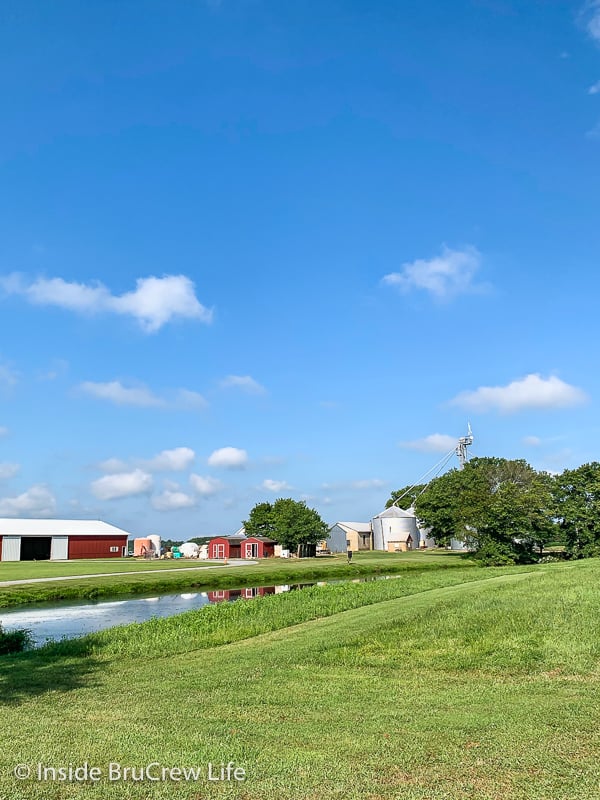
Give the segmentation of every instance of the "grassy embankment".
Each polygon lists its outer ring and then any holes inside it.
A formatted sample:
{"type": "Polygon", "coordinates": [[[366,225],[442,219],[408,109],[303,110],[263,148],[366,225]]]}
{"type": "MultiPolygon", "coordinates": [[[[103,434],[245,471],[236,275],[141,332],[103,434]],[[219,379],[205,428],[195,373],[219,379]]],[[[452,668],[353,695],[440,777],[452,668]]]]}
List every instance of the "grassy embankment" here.
{"type": "Polygon", "coordinates": [[[6,563],[0,566],[0,581],[47,577],[70,576],[87,573],[86,577],[58,582],[24,584],[0,588],[0,608],[35,602],[69,599],[90,599],[128,594],[144,594],[195,589],[203,590],[293,583],[297,582],[384,574],[402,573],[406,571],[458,567],[463,568],[470,563],[456,553],[419,553],[393,554],[374,552],[357,554],[349,566],[344,555],[313,559],[268,559],[246,566],[221,566],[210,569],[198,565],[198,561],[175,562],[170,561],[134,562],[125,559],[110,561],[111,570],[106,568],[106,560],[55,563],[45,562],[24,562],[6,563]],[[132,575],[116,575],[99,577],[93,573],[124,571],[118,567],[129,567],[132,575]],[[143,573],[144,564],[156,564],[153,574],[143,573]],[[189,568],[165,572],[174,563],[189,568]]]}
{"type": "Polygon", "coordinates": [[[3,745],[0,755],[0,797],[7,800],[75,798],[162,798],[259,800],[323,798],[433,800],[596,800],[600,783],[600,640],[598,632],[600,561],[528,568],[444,570],[408,573],[395,580],[314,589],[191,612],[180,617],[109,631],[39,652],[0,659],[3,745]],[[232,760],[249,774],[244,784],[189,782],[101,782],[84,785],[16,780],[10,773],[15,764],[76,765],[85,761],[106,771],[110,761],[136,767],[156,761],[165,766],[202,767],[232,760]]]}

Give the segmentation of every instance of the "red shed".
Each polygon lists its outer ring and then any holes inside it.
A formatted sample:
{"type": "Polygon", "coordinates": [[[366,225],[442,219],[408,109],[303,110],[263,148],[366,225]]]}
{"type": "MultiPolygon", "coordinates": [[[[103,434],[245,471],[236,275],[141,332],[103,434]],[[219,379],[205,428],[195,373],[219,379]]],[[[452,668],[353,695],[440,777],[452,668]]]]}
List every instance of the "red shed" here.
{"type": "Polygon", "coordinates": [[[209,559],[237,558],[241,558],[241,543],[245,541],[244,537],[232,537],[216,537],[208,542],[208,555],[209,559]]]}
{"type": "Polygon", "coordinates": [[[265,558],[274,556],[275,541],[267,537],[259,536],[252,536],[242,541],[241,549],[242,558],[248,559],[265,558]]]}

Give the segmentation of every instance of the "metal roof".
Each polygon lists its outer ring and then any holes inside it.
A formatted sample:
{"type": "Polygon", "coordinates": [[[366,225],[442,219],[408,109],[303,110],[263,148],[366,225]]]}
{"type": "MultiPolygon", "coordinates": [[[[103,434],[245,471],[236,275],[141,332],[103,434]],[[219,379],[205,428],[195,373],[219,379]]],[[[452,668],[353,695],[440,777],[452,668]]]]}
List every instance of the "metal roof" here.
{"type": "Polygon", "coordinates": [[[53,519],[24,519],[0,518],[0,535],[35,536],[49,536],[70,535],[97,536],[116,535],[130,537],[128,532],[100,520],[75,520],[53,519]]]}
{"type": "Polygon", "coordinates": [[[396,506],[391,506],[378,514],[373,518],[414,518],[415,516],[414,511],[402,509],[396,506]]]}
{"type": "Polygon", "coordinates": [[[336,524],[341,526],[341,527],[361,533],[371,533],[371,523],[355,522],[337,522],[336,524]]]}
{"type": "Polygon", "coordinates": [[[398,532],[394,532],[387,535],[387,542],[391,544],[395,542],[402,542],[406,543],[409,539],[413,540],[412,534],[408,531],[402,531],[398,532]]]}
{"type": "Polygon", "coordinates": [[[264,543],[270,543],[277,544],[277,541],[269,537],[268,537],[261,535],[255,535],[257,536],[253,536],[247,537],[247,540],[256,540],[260,541],[264,543]]]}

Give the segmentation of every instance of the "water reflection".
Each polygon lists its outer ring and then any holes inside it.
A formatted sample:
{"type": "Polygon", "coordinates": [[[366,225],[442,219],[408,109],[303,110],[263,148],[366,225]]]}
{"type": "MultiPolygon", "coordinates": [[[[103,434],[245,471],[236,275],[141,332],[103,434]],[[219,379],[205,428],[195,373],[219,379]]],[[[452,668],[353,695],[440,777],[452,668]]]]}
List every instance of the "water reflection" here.
{"type": "Polygon", "coordinates": [[[212,591],[164,595],[123,600],[46,603],[0,611],[0,620],[4,629],[9,630],[26,628],[30,631],[36,645],[41,645],[51,640],[81,636],[115,626],[136,622],[143,622],[155,617],[168,617],[207,605],[285,592],[310,586],[315,583],[217,590],[212,591]]]}

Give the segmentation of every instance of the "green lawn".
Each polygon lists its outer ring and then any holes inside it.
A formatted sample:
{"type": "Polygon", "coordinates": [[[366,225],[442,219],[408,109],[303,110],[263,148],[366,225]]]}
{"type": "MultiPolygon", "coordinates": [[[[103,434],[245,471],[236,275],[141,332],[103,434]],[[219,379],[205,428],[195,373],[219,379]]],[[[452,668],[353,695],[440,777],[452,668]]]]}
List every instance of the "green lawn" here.
{"type": "Polygon", "coordinates": [[[76,798],[166,798],[260,800],[341,798],[373,800],[596,800],[600,793],[600,642],[598,633],[600,561],[507,570],[474,568],[409,572],[389,581],[319,588],[219,607],[93,636],[86,642],[55,647],[43,653],[0,659],[3,740],[0,752],[0,797],[5,800],[76,798]],[[161,765],[186,767],[233,761],[247,770],[244,784],[210,783],[101,782],[84,785],[15,780],[11,773],[16,764],[76,765],[85,761],[106,771],[109,761],[137,767],[157,760],[161,765]]]}
{"type": "Polygon", "coordinates": [[[13,562],[0,565],[0,580],[85,575],[81,580],[72,579],[62,582],[34,583],[0,588],[0,608],[31,602],[114,596],[121,594],[177,591],[189,588],[230,588],[248,585],[268,585],[352,576],[364,576],[375,573],[391,573],[415,570],[464,567],[468,562],[456,553],[426,553],[399,554],[375,553],[358,553],[349,566],[344,555],[313,559],[266,559],[254,564],[239,566],[221,566],[211,569],[194,560],[179,562],[168,561],[140,562],[125,559],[90,560],[58,563],[46,562],[13,562]],[[131,574],[126,576],[96,577],[97,573],[127,571],[120,568],[130,568],[131,574]],[[143,573],[144,567],[151,567],[153,574],[143,573]],[[173,565],[178,571],[166,571],[173,565]]]}
{"type": "MultiPolygon", "coordinates": [[[[198,567],[207,566],[206,562],[192,559],[177,559],[151,560],[127,558],[107,558],[105,559],[80,559],[60,562],[44,561],[0,562],[0,581],[16,580],[77,575],[92,575],[102,573],[127,572],[134,572],[142,570],[151,570],[174,569],[185,567],[198,567]]],[[[214,565],[213,561],[208,565],[214,565]]]]}
{"type": "MultiPolygon", "coordinates": [[[[107,558],[105,559],[80,559],[60,562],[44,561],[0,562],[0,582],[4,581],[80,575],[91,575],[104,573],[127,572],[213,566],[218,562],[212,561],[208,563],[195,559],[177,559],[151,560],[127,558],[107,558]]],[[[393,554],[378,552],[368,552],[356,554],[355,559],[360,561],[378,564],[392,563],[398,560],[409,561],[439,563],[443,564],[448,559],[456,559],[458,554],[446,551],[434,551],[432,552],[417,552],[401,554],[393,554]]],[[[332,561],[338,562],[347,560],[345,555],[317,559],[324,566],[332,561]]],[[[261,562],[267,564],[282,564],[286,561],[272,559],[261,562]]],[[[288,563],[297,563],[294,558],[288,563]]],[[[315,562],[311,559],[306,561],[315,562]]]]}

